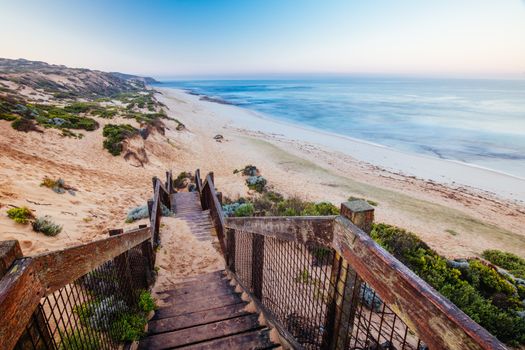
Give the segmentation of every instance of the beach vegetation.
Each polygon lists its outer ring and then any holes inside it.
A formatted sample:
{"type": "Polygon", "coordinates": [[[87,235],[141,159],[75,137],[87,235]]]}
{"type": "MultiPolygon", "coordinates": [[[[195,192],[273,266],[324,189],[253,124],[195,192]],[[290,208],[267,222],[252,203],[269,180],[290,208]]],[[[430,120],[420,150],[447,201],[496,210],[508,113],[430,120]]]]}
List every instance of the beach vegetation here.
{"type": "Polygon", "coordinates": [[[39,232],[42,233],[47,236],[55,236],[61,232],[62,230],[62,226],[55,223],[50,216],[42,216],[44,217],[39,217],[35,219],[32,223],[32,227],[35,232],[39,232]]]}
{"type": "Polygon", "coordinates": [[[525,279],[525,259],[522,258],[514,254],[497,250],[486,250],[482,253],[482,257],[489,261],[493,264],[498,266],[506,270],[511,273],[514,277],[518,278],[525,279]]]}
{"type": "Polygon", "coordinates": [[[110,336],[116,341],[122,342],[133,341],[139,340],[145,333],[145,327],[147,323],[146,317],[140,314],[130,313],[125,313],[117,319],[112,323],[109,332],[110,336]]]}
{"type": "Polygon", "coordinates": [[[173,180],[173,184],[174,188],[179,189],[181,189],[187,187],[187,185],[193,181],[194,181],[194,178],[190,172],[182,171],[184,172],[179,173],[179,174],[176,179],[173,180]]]}
{"type": "Polygon", "coordinates": [[[95,335],[93,335],[94,330],[87,328],[76,328],[78,329],[71,330],[67,332],[60,331],[60,335],[61,341],[59,348],[61,350],[97,350],[101,348],[101,344],[99,338],[95,335]]]}
{"type": "Polygon", "coordinates": [[[348,199],[348,201],[361,200],[362,200],[366,201],[369,205],[374,206],[378,206],[379,204],[378,202],[364,198],[360,197],[350,196],[348,199]]]}
{"type": "Polygon", "coordinates": [[[30,209],[24,206],[22,207],[17,207],[7,210],[7,213],[8,217],[17,223],[21,224],[25,224],[29,223],[30,220],[34,219],[34,215],[30,209]]]}
{"type": "Polygon", "coordinates": [[[233,216],[238,217],[246,217],[253,216],[254,212],[254,208],[253,204],[249,203],[242,203],[236,208],[233,214],[233,216]]]}
{"type": "Polygon", "coordinates": [[[140,292],[138,304],[140,309],[147,314],[148,313],[157,309],[157,307],[156,303],[154,299],[149,291],[144,290],[140,292]]]}
{"type": "Polygon", "coordinates": [[[66,185],[65,181],[61,178],[59,178],[55,180],[46,176],[42,181],[40,185],[40,186],[45,187],[46,187],[52,190],[56,193],[61,194],[65,193],[67,190],[70,194],[75,195],[76,188],[66,185]]]}
{"type": "Polygon", "coordinates": [[[128,124],[108,124],[104,126],[103,132],[103,136],[106,138],[103,142],[104,148],[108,150],[112,155],[117,156],[121,154],[123,147],[122,142],[126,139],[138,134],[138,131],[139,130],[128,124]]]}
{"type": "Polygon", "coordinates": [[[249,176],[246,180],[247,187],[255,191],[261,193],[265,191],[266,190],[267,180],[263,177],[259,175],[260,176],[249,176]]]}
{"type": "Polygon", "coordinates": [[[465,269],[452,268],[445,258],[439,255],[414,234],[400,228],[385,224],[374,224],[371,234],[372,238],[462,310],[474,320],[502,341],[512,345],[525,344],[525,319],[519,315],[525,308],[520,299],[517,286],[502,276],[495,270],[476,259],[469,260],[465,269]]]}

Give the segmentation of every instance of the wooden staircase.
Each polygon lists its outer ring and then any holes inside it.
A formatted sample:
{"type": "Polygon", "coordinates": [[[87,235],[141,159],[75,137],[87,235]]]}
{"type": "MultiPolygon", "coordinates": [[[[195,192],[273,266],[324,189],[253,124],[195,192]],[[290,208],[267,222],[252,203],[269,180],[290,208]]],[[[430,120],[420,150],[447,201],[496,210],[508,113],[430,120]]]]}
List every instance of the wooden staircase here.
{"type": "Polygon", "coordinates": [[[139,349],[271,349],[279,346],[270,340],[270,329],[259,322],[259,314],[246,310],[247,302],[242,300],[241,295],[235,292],[224,271],[218,271],[193,277],[176,284],[172,289],[160,292],[162,306],[157,310],[148,325],[148,335],[139,343],[139,349]]]}
{"type": "Polygon", "coordinates": [[[188,225],[192,232],[197,238],[199,240],[203,241],[212,240],[212,236],[215,236],[214,228],[210,216],[209,210],[202,210],[198,192],[180,192],[173,195],[174,201],[174,208],[176,213],[175,217],[184,220],[188,225]]]}

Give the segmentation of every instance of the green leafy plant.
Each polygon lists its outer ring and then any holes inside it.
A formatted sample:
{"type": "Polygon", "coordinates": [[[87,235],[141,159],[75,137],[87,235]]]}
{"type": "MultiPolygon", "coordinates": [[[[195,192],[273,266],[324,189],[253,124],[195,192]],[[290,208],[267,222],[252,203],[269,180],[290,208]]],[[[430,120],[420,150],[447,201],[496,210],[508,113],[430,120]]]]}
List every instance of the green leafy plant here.
{"type": "Polygon", "coordinates": [[[449,266],[446,259],[442,257],[430,248],[414,234],[393,226],[385,224],[374,224],[371,233],[371,237],[403,263],[457,306],[473,319],[502,341],[512,345],[525,344],[525,320],[518,315],[518,311],[523,311],[523,306],[517,298],[519,290],[501,276],[493,269],[476,260],[469,261],[468,268],[464,271],[449,266]]]}
{"type": "Polygon", "coordinates": [[[147,323],[147,319],[141,315],[126,313],[117,319],[111,324],[109,333],[112,338],[117,341],[123,342],[128,341],[135,341],[140,339],[145,333],[144,329],[147,323]]]}
{"type": "Polygon", "coordinates": [[[12,208],[8,210],[7,209],[7,214],[9,218],[10,218],[17,223],[23,224],[27,224],[28,222],[34,218],[34,216],[30,209],[26,207],[18,207],[16,208],[12,208]]]}
{"type": "Polygon", "coordinates": [[[516,277],[520,278],[525,279],[525,259],[521,258],[514,254],[497,250],[486,250],[482,253],[482,257],[494,264],[502,268],[507,270],[516,277]]]}
{"type": "Polygon", "coordinates": [[[242,203],[234,212],[234,216],[239,217],[244,217],[253,216],[254,212],[254,208],[252,204],[250,203],[242,203]]]}
{"type": "Polygon", "coordinates": [[[59,348],[61,350],[97,350],[101,348],[101,344],[97,332],[89,328],[80,328],[78,329],[72,330],[65,332],[60,331],[60,335],[61,341],[59,348]]]}
{"type": "Polygon", "coordinates": [[[61,232],[62,230],[62,226],[57,224],[53,222],[52,218],[49,216],[42,216],[44,217],[39,217],[32,222],[32,227],[35,232],[40,232],[46,235],[47,236],[55,236],[61,232]]]}
{"type": "Polygon", "coordinates": [[[153,311],[157,309],[156,303],[151,294],[149,291],[142,291],[140,294],[138,304],[140,309],[146,313],[153,311]]]}
{"type": "Polygon", "coordinates": [[[104,126],[103,132],[103,136],[107,138],[103,141],[103,145],[112,155],[117,156],[121,154],[123,148],[122,141],[135,135],[138,134],[138,130],[132,126],[128,124],[108,124],[104,126]]]}

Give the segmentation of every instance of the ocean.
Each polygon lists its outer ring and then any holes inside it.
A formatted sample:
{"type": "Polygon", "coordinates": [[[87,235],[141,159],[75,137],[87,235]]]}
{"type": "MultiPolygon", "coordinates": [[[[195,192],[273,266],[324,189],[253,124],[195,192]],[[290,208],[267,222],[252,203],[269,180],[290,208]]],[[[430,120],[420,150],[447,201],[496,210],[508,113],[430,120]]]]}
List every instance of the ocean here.
{"type": "Polygon", "coordinates": [[[458,80],[391,78],[369,78],[357,78],[302,80],[215,80],[171,81],[163,82],[160,86],[177,88],[252,110],[271,118],[331,132],[382,145],[406,152],[466,163],[519,177],[525,179],[525,80],[458,80]]]}

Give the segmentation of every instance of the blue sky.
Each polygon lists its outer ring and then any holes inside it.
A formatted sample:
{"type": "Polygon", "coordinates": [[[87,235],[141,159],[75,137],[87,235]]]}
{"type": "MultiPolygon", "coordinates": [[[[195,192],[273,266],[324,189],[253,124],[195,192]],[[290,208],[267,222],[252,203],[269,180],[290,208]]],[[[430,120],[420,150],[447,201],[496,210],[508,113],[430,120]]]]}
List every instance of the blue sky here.
{"type": "Polygon", "coordinates": [[[135,1],[83,0],[69,1],[47,0],[16,1],[0,0],[0,57],[33,59],[72,66],[150,75],[163,78],[180,77],[220,77],[224,78],[322,74],[380,74],[436,76],[525,78],[525,0],[371,0],[363,1],[341,0],[211,0],[135,1]]]}

